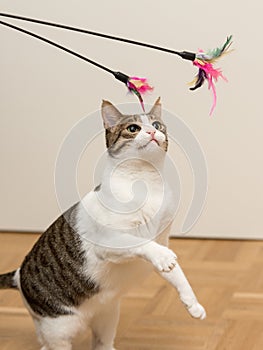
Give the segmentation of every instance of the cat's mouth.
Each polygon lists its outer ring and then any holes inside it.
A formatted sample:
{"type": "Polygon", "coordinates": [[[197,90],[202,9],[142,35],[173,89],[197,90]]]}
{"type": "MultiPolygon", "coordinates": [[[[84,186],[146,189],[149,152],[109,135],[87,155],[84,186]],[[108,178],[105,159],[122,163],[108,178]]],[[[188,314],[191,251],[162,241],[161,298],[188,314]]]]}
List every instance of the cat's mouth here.
{"type": "Polygon", "coordinates": [[[147,148],[148,145],[152,143],[156,143],[159,147],[160,146],[159,141],[154,138],[153,138],[147,142],[143,145],[139,146],[139,149],[143,149],[147,148]]]}
{"type": "Polygon", "coordinates": [[[151,142],[153,142],[157,143],[158,147],[159,146],[159,142],[154,138],[153,138],[149,141],[151,142]]]}

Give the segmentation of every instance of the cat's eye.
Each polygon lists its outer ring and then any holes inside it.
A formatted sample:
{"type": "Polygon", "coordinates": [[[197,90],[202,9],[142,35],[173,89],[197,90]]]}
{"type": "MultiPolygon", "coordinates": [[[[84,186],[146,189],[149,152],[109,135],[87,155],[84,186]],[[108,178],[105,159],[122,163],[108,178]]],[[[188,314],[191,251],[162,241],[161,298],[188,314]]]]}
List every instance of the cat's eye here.
{"type": "Polygon", "coordinates": [[[158,130],[161,129],[161,123],[157,121],[156,121],[152,123],[153,127],[158,130]]]}
{"type": "Polygon", "coordinates": [[[127,129],[129,132],[133,133],[137,132],[141,130],[141,127],[139,125],[135,124],[132,124],[128,126],[127,129]]]}

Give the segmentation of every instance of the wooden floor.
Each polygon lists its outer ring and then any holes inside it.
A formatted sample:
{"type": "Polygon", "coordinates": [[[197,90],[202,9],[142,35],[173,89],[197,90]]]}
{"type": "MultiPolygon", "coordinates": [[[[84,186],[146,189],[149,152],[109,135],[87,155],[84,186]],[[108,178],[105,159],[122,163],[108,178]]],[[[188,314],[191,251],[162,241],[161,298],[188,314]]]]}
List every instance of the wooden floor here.
{"type": "MultiPolygon", "coordinates": [[[[263,241],[227,241],[179,239],[171,241],[171,247],[177,253],[179,260],[201,303],[205,306],[208,315],[206,320],[202,321],[192,319],[181,304],[174,289],[154,273],[150,277],[143,285],[138,286],[125,297],[122,303],[121,316],[116,341],[116,349],[121,350],[252,350],[263,350],[263,241]]],[[[18,291],[0,291],[0,350],[35,350],[39,349],[36,339],[32,322],[20,299],[18,291]]],[[[18,267],[25,254],[31,247],[37,236],[32,234],[0,234],[0,274],[18,267]]],[[[90,334],[88,330],[74,342],[74,349],[85,350],[89,349],[90,339],[90,334]]]]}

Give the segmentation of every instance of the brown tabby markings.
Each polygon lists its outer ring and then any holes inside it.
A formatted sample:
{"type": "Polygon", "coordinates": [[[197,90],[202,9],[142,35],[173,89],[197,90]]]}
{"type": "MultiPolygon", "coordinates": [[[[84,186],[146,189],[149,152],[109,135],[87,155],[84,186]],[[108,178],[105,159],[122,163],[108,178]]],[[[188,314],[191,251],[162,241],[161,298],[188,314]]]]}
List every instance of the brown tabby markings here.
{"type": "MultiPolygon", "coordinates": [[[[127,115],[123,115],[121,122],[113,126],[106,129],[106,145],[108,149],[109,154],[112,156],[116,155],[119,151],[125,147],[128,147],[130,142],[137,136],[137,133],[130,133],[126,130],[129,125],[134,124],[142,125],[142,123],[140,115],[133,115],[131,116],[127,115]]],[[[148,117],[152,123],[157,120],[161,123],[161,127],[160,131],[164,133],[166,138],[164,145],[161,147],[167,152],[168,144],[168,138],[166,130],[166,126],[164,125],[162,121],[154,116],[147,114],[148,117]]]]}
{"type": "Polygon", "coordinates": [[[34,312],[42,316],[57,317],[61,315],[66,315],[72,313],[67,310],[63,306],[70,307],[79,306],[82,301],[98,292],[99,289],[82,271],[85,260],[80,239],[74,232],[74,227],[77,205],[75,205],[57,219],[38,240],[31,251],[26,257],[21,267],[20,274],[22,292],[28,303],[34,312]]]}
{"type": "MultiPolygon", "coordinates": [[[[70,308],[79,306],[85,299],[90,297],[99,292],[99,287],[82,271],[85,264],[85,253],[82,248],[81,243],[81,238],[74,230],[78,204],[76,204],[65,213],[58,218],[43,234],[26,257],[21,266],[20,273],[21,288],[24,296],[33,311],[37,314],[43,316],[56,317],[71,314],[70,308]]],[[[117,111],[120,122],[113,126],[106,126],[106,142],[109,154],[113,157],[122,149],[129,146],[139,132],[132,133],[127,130],[127,127],[132,124],[142,125],[141,115],[122,115],[117,111]]],[[[16,288],[13,279],[15,271],[0,276],[0,288],[16,288]]],[[[147,115],[151,123],[157,120],[161,123],[159,131],[163,132],[165,136],[165,141],[161,146],[166,152],[168,143],[166,128],[161,119],[149,113],[147,115]]],[[[101,186],[99,184],[93,191],[99,191],[101,186]]],[[[103,104],[110,105],[107,101],[103,104]]]]}
{"type": "Polygon", "coordinates": [[[2,275],[0,275],[0,289],[12,288],[17,289],[17,287],[14,283],[13,279],[16,272],[16,270],[13,271],[2,275]]]}

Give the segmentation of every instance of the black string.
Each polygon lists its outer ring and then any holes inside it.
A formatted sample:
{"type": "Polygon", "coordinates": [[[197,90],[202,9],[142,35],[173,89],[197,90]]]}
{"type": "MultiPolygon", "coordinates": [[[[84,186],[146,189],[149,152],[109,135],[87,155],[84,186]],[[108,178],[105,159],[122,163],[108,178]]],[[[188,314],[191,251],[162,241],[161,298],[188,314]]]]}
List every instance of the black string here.
{"type": "Polygon", "coordinates": [[[181,52],[169,49],[154,45],[137,41],[124,38],[118,37],[97,32],[65,25],[36,19],[15,15],[3,13],[0,13],[0,16],[20,20],[31,22],[43,25],[64,29],[81,33],[87,34],[104,38],[108,39],[122,42],[130,44],[149,48],[177,55],[184,59],[194,61],[195,59],[195,53],[184,51],[181,52]]]}
{"type": "Polygon", "coordinates": [[[2,21],[0,21],[0,25],[1,24],[8,27],[23,33],[40,40],[51,45],[60,49],[81,59],[109,73],[113,74],[116,79],[122,82],[127,86],[129,80],[129,76],[123,73],[118,71],[114,71],[103,65],[80,54],[57,43],[39,35],[24,29],[2,21]]]}
{"type": "Polygon", "coordinates": [[[29,31],[13,25],[2,21],[0,21],[0,24],[11,28],[21,32],[38,39],[49,44],[58,48],[81,59],[85,61],[98,67],[99,68],[104,70],[114,75],[117,73],[107,67],[96,62],[86,57],[67,48],[57,43],[39,35],[29,31]]]}

